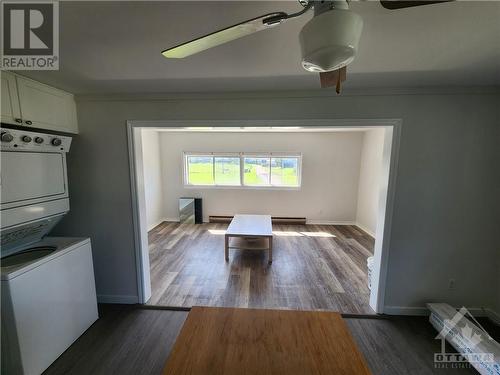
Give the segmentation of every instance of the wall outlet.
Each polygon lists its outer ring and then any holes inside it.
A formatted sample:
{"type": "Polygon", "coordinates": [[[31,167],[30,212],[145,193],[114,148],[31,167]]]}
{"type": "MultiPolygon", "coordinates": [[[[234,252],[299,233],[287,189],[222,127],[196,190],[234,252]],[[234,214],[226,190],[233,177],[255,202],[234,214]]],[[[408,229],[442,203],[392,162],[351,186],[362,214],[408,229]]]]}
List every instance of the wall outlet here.
{"type": "Polygon", "coordinates": [[[455,279],[451,278],[450,280],[449,278],[448,286],[448,290],[455,290],[456,288],[456,283],[455,279]]]}

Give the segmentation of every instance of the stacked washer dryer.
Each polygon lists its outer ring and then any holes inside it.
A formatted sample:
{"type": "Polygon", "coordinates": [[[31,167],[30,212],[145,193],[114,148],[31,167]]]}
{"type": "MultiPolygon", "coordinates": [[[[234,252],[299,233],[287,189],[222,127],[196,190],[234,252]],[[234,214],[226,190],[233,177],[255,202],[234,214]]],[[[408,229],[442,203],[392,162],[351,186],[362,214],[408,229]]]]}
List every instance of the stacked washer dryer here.
{"type": "Polygon", "coordinates": [[[86,330],[98,317],[90,238],[46,237],[50,231],[69,210],[69,199],[66,163],[66,153],[70,150],[71,137],[31,132],[14,129],[2,129],[1,134],[1,297],[1,374],[40,374],[86,330]]]}

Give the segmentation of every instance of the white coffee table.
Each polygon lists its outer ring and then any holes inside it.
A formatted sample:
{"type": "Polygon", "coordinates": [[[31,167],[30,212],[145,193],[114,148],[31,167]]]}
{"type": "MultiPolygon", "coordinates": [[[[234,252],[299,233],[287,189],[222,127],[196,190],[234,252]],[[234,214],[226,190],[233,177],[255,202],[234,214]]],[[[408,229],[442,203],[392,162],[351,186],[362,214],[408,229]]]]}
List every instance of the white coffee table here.
{"type": "Polygon", "coordinates": [[[229,248],[238,249],[263,250],[269,250],[269,263],[272,263],[272,238],[273,240],[271,215],[235,215],[230,224],[225,234],[225,261],[229,260],[229,248]],[[255,239],[256,241],[248,241],[248,239],[255,239]],[[230,238],[235,238],[230,242],[230,238]]]}

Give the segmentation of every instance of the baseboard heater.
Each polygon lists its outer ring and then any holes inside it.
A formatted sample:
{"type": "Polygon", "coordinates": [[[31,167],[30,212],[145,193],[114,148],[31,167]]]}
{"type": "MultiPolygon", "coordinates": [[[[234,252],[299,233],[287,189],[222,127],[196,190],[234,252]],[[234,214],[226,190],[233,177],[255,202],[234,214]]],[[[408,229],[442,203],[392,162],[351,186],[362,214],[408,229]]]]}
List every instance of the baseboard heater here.
{"type": "Polygon", "coordinates": [[[500,344],[491,338],[473,318],[469,319],[467,310],[463,308],[458,311],[450,305],[443,303],[429,303],[427,306],[431,312],[430,318],[430,322],[439,333],[436,339],[447,340],[462,356],[459,358],[452,353],[446,353],[445,349],[444,340],[441,346],[441,353],[434,353],[435,366],[440,367],[449,367],[459,365],[467,360],[481,375],[500,375],[500,344]]]}
{"type": "MultiPolygon", "coordinates": [[[[276,217],[271,217],[273,224],[283,224],[302,225],[306,225],[306,218],[300,217],[276,217]]],[[[209,217],[209,223],[230,223],[234,216],[232,215],[213,215],[209,217]]]]}

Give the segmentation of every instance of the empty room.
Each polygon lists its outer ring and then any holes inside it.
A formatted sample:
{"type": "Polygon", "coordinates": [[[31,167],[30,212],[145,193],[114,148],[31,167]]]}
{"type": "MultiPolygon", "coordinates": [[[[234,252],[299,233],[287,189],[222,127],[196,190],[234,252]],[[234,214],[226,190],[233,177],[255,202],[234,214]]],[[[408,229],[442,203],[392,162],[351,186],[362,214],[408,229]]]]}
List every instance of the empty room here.
{"type": "Polygon", "coordinates": [[[147,304],[176,307],[211,306],[327,310],[364,314],[375,313],[369,305],[370,295],[368,268],[373,269],[379,201],[387,184],[384,163],[390,162],[390,152],[383,161],[384,142],[391,143],[391,136],[386,137],[384,127],[345,128],[333,127],[255,127],[225,128],[156,129],[143,128],[141,132],[142,155],[141,178],[136,180],[145,182],[139,191],[144,192],[144,207],[147,227],[149,266],[143,271],[150,272],[151,294],[147,304]],[[272,223],[272,250],[269,252],[269,239],[249,236],[228,238],[228,259],[224,259],[225,238],[228,227],[235,215],[269,219],[272,223]]]}
{"type": "Polygon", "coordinates": [[[500,248],[497,234],[500,222],[500,0],[422,0],[140,1],[2,0],[0,58],[0,163],[1,375],[234,375],[333,375],[500,375],[500,248]]]}

